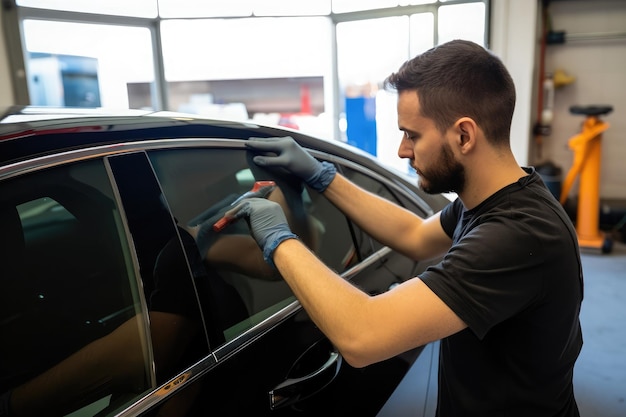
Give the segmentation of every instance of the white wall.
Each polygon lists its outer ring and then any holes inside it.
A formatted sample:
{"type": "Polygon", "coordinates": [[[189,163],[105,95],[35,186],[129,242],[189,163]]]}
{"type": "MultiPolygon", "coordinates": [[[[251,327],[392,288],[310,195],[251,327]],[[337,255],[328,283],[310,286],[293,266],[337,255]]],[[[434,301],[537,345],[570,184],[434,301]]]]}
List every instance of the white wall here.
{"type": "Polygon", "coordinates": [[[490,48],[495,54],[499,56],[507,67],[515,83],[517,99],[511,130],[511,146],[518,163],[522,165],[529,165],[531,161],[530,154],[530,145],[532,138],[532,131],[534,120],[532,112],[534,108],[534,81],[536,69],[537,33],[537,14],[538,4],[537,0],[492,0],[490,48]]]}
{"type": "Polygon", "coordinates": [[[4,30],[2,17],[3,11],[0,6],[0,39],[3,39],[0,42],[0,108],[15,104],[10,74],[10,70],[4,37],[4,30]]]}

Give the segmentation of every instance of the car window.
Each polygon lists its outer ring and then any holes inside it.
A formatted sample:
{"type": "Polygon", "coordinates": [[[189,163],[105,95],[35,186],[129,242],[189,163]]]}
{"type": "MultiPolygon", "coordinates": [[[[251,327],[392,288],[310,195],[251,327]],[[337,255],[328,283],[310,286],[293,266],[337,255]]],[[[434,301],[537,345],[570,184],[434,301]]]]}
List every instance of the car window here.
{"type": "Polygon", "coordinates": [[[79,415],[104,414],[125,404],[154,385],[153,362],[148,342],[147,319],[143,314],[141,289],[135,273],[120,212],[116,204],[103,160],[92,160],[60,166],[23,175],[0,182],[0,269],[0,395],[11,391],[11,403],[17,415],[21,411],[36,415],[61,415],[75,412],[79,415]]]}
{"type": "Polygon", "coordinates": [[[275,188],[268,197],[282,205],[292,229],[328,265],[340,272],[351,265],[355,258],[351,232],[346,218],[317,193],[309,192],[299,180],[276,172],[262,169],[252,162],[244,149],[185,149],[152,151],[149,156],[161,185],[168,204],[179,225],[183,226],[195,239],[206,268],[214,278],[212,283],[218,287],[212,291],[221,295],[213,298],[223,316],[222,329],[226,341],[231,340],[295,300],[290,289],[277,273],[266,264],[244,221],[229,224],[221,231],[215,233],[213,226],[238,196],[252,189],[256,181],[275,181],[275,188]]]}
{"type": "MultiPolygon", "coordinates": [[[[358,185],[362,188],[374,194],[399,204],[401,203],[392,192],[389,187],[380,180],[376,179],[369,175],[346,166],[342,164],[341,169],[342,174],[351,181],[358,185]]],[[[359,249],[359,254],[361,258],[365,258],[383,247],[383,245],[359,229],[355,227],[354,235],[359,249]]]]}

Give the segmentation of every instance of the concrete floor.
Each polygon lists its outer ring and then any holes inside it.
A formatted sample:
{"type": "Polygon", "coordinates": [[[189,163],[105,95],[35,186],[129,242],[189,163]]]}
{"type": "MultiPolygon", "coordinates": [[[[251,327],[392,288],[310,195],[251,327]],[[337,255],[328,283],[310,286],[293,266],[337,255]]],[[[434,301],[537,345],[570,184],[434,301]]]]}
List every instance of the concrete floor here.
{"type": "MultiPolygon", "coordinates": [[[[575,392],[581,417],[626,417],[626,244],[616,242],[611,253],[603,255],[597,251],[583,250],[581,254],[585,279],[585,294],[581,314],[581,322],[583,329],[584,345],[576,365],[574,378],[575,392]]],[[[430,371],[425,363],[415,363],[388,403],[381,411],[378,417],[433,416],[436,391],[432,388],[426,406],[423,397],[425,389],[424,375],[430,371]]]]}
{"type": "Polygon", "coordinates": [[[626,417],[626,245],[622,243],[615,243],[611,254],[600,254],[589,251],[582,251],[582,258],[585,281],[585,298],[583,302],[581,314],[584,342],[583,348],[575,369],[574,381],[577,400],[582,417],[626,417]]]}

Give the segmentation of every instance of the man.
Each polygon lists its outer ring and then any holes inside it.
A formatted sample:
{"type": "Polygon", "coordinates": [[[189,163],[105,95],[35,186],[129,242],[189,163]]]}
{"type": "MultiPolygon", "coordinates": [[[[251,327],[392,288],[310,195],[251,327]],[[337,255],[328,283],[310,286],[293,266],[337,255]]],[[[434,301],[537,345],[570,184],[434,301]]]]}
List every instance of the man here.
{"type": "Polygon", "coordinates": [[[316,324],[329,337],[349,363],[360,368],[436,340],[441,340],[438,416],[579,416],[572,385],[574,364],[582,345],[579,314],[583,293],[582,271],[575,231],[565,213],[532,168],[522,168],[516,163],[510,147],[510,128],[516,95],[511,77],[500,60],[482,47],[467,41],[453,41],[434,48],[409,61],[387,79],[385,84],[398,92],[398,124],[403,137],[397,154],[408,159],[418,175],[421,188],[430,193],[455,192],[459,198],[435,215],[425,220],[352,184],[327,163],[319,163],[288,138],[251,139],[247,147],[257,154],[253,160],[261,166],[286,169],[315,188],[377,240],[415,259],[426,259],[445,254],[441,262],[384,294],[371,297],[344,280],[320,262],[291,232],[278,205],[262,199],[251,199],[234,210],[247,218],[252,233],[269,263],[274,264],[316,324]]]}

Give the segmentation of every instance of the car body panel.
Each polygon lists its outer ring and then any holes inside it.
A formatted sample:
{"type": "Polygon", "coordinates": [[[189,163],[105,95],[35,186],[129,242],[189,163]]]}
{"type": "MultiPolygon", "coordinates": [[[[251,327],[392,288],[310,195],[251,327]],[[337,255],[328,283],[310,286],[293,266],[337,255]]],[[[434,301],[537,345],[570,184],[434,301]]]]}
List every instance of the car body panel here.
{"type": "MultiPolygon", "coordinates": [[[[449,201],[441,196],[429,196],[419,191],[410,178],[385,167],[370,155],[342,143],[314,138],[291,130],[246,123],[209,120],[178,114],[141,112],[110,114],[66,110],[54,113],[49,109],[11,108],[0,122],[0,188],[11,191],[24,178],[41,178],[66,169],[79,183],[83,165],[102,165],[111,187],[102,203],[113,211],[111,226],[122,239],[127,273],[139,279],[132,303],[137,319],[139,334],[147,334],[147,339],[142,339],[145,382],[137,392],[98,409],[98,415],[152,415],[174,409],[181,415],[347,415],[377,415],[423,349],[419,348],[360,370],[347,365],[294,298],[287,293],[270,302],[272,310],[246,306],[251,316],[245,320],[245,326],[218,325],[224,312],[223,304],[236,305],[242,293],[238,282],[246,282],[253,292],[283,291],[284,283],[263,283],[238,278],[226,285],[218,284],[211,269],[203,266],[193,239],[179,223],[190,199],[177,201],[181,186],[167,186],[168,165],[159,166],[159,155],[164,155],[163,161],[183,162],[178,155],[222,153],[237,156],[245,154],[245,140],[250,137],[291,136],[318,158],[337,164],[338,170],[354,180],[376,183],[376,190],[421,215],[427,216],[442,208],[449,201]],[[173,365],[161,360],[163,348],[159,343],[158,321],[150,306],[159,299],[154,290],[162,274],[158,268],[164,246],[168,248],[167,258],[176,265],[177,280],[169,290],[188,311],[185,317],[197,324],[184,352],[173,365]],[[232,285],[238,290],[237,300],[224,302],[226,294],[233,294],[232,285]]],[[[397,282],[416,275],[428,265],[407,259],[374,242],[347,221],[347,239],[355,245],[354,259],[348,259],[342,275],[371,294],[384,292],[397,282]]],[[[56,202],[37,200],[39,213],[57,210],[56,202]]],[[[78,199],[94,190],[79,184],[72,188],[78,199]]],[[[323,200],[311,194],[322,218],[326,215],[323,200]]],[[[93,186],[104,187],[104,175],[93,186]]],[[[2,249],[7,253],[11,242],[3,242],[2,249]]],[[[244,179],[239,187],[247,187],[249,179],[244,179]]],[[[83,415],[96,415],[85,407],[83,415]]],[[[1,389],[13,388],[9,381],[1,389]]],[[[94,337],[90,346],[101,340],[94,337]]],[[[178,179],[175,169],[171,178],[178,179]]],[[[178,346],[170,342],[162,346],[178,346]]]]}

